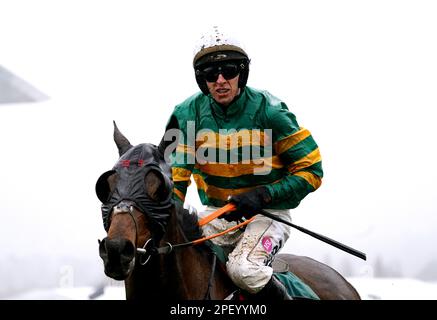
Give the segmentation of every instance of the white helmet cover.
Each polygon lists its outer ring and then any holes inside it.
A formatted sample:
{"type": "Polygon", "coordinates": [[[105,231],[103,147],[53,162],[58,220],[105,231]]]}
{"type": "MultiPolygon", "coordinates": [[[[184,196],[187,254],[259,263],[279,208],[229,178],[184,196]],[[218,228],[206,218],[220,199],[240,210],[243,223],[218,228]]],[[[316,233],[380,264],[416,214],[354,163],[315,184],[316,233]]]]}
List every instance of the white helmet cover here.
{"type": "Polygon", "coordinates": [[[236,57],[249,59],[247,54],[240,43],[235,39],[219,31],[218,27],[214,26],[210,31],[201,37],[199,42],[195,48],[195,55],[193,61],[193,66],[195,67],[200,64],[217,61],[235,59],[236,57]],[[234,52],[234,57],[230,57],[225,54],[220,52],[234,52]],[[208,55],[211,61],[207,61],[203,62],[203,58],[208,55]],[[215,55],[212,53],[218,53],[215,55]]]}

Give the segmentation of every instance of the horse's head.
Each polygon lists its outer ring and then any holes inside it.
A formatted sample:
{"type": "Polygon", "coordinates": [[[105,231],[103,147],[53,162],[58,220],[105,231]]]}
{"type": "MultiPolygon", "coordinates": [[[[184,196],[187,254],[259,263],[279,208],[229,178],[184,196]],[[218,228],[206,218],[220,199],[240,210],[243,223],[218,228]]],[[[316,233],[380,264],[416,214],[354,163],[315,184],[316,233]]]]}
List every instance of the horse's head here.
{"type": "Polygon", "coordinates": [[[120,157],[113,169],[102,174],[96,184],[96,193],[102,204],[102,214],[104,227],[107,232],[107,237],[100,242],[99,249],[100,256],[103,260],[106,275],[117,280],[123,280],[127,278],[134,268],[137,255],[137,248],[147,248],[147,244],[159,241],[166,229],[167,223],[174,206],[172,199],[172,193],[173,185],[171,177],[171,169],[166,160],[168,153],[177,142],[169,142],[167,138],[177,138],[174,131],[168,131],[177,128],[177,122],[173,117],[166,129],[166,134],[159,145],[143,144],[132,146],[128,140],[118,129],[114,121],[114,139],[118,148],[120,157]]]}

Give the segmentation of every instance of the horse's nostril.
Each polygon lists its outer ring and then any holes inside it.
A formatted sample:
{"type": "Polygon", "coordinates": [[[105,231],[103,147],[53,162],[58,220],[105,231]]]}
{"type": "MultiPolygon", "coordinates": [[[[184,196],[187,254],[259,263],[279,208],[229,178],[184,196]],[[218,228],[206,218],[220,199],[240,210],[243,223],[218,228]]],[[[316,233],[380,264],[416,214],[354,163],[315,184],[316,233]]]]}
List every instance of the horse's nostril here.
{"type": "Polygon", "coordinates": [[[134,257],[135,253],[135,248],[133,244],[129,241],[126,241],[123,248],[122,249],[120,253],[122,256],[128,259],[132,259],[134,257]]]}
{"type": "Polygon", "coordinates": [[[126,239],[118,238],[112,239],[108,239],[104,238],[100,245],[100,255],[106,257],[113,262],[118,261],[118,263],[129,263],[134,257],[135,253],[135,249],[134,244],[130,241],[126,239]]]}

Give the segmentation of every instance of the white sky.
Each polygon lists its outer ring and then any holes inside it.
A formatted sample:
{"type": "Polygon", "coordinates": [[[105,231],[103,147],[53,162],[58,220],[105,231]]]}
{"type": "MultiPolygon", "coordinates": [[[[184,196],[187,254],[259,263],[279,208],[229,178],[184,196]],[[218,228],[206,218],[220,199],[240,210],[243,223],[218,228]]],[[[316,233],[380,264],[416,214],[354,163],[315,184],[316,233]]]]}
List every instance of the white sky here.
{"type": "MultiPolygon", "coordinates": [[[[1,155],[0,160],[0,227],[1,255],[42,255],[83,257],[99,264],[96,239],[104,236],[94,185],[99,174],[110,169],[118,157],[112,138],[112,120],[116,120],[120,128],[133,144],[144,142],[158,143],[173,107],[198,90],[191,67],[194,45],[204,30],[217,23],[232,31],[244,44],[252,60],[248,85],[269,91],[285,101],[301,125],[311,130],[321,149],[325,173],[324,183],[316,193],[309,195],[293,213],[295,223],[366,252],[371,263],[379,256],[398,267],[408,276],[415,276],[436,253],[435,236],[437,227],[435,151],[437,94],[437,3],[429,1],[223,1],[219,3],[204,1],[44,1],[0,0],[0,64],[31,83],[50,97],[50,101],[37,104],[0,106],[1,155]]],[[[318,258],[330,257],[332,262],[348,260],[357,268],[365,269],[369,265],[345,253],[295,231],[284,250],[318,258]]],[[[196,205],[198,200],[190,190],[190,198],[196,205]]]]}

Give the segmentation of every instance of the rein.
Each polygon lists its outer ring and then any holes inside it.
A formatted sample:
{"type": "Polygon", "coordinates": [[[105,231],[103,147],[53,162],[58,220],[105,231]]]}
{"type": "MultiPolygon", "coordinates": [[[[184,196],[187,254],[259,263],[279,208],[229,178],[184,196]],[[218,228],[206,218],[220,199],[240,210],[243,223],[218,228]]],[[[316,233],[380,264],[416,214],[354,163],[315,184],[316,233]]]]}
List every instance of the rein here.
{"type": "MultiPolygon", "coordinates": [[[[200,244],[206,241],[223,235],[231,231],[235,230],[244,226],[251,222],[255,217],[249,219],[242,222],[219,233],[191,241],[183,243],[177,244],[172,244],[168,242],[166,246],[161,247],[157,248],[151,248],[150,252],[145,248],[148,243],[151,239],[147,241],[143,248],[137,248],[137,252],[143,255],[145,254],[149,254],[148,261],[151,255],[156,254],[168,254],[172,252],[174,248],[177,248],[200,244]]],[[[235,210],[235,204],[228,204],[220,208],[207,216],[199,220],[198,225],[202,226],[217,218],[226,213],[235,210]]]]}
{"type": "MultiPolygon", "coordinates": [[[[242,227],[251,222],[256,217],[253,217],[223,231],[222,232],[184,243],[174,244],[167,242],[166,246],[155,248],[153,238],[148,239],[145,243],[142,248],[136,248],[136,252],[140,254],[139,259],[140,264],[144,266],[147,264],[153,255],[162,254],[168,254],[172,252],[174,248],[179,248],[203,243],[208,240],[221,236],[229,232],[242,227]]],[[[133,203],[126,201],[122,201],[114,207],[112,215],[113,216],[120,214],[128,214],[133,220],[135,227],[135,245],[137,245],[138,239],[138,224],[133,214],[134,206],[133,208],[133,203]]],[[[202,226],[219,217],[228,212],[235,210],[235,205],[231,204],[227,204],[205,217],[198,221],[198,225],[202,226]]],[[[216,267],[217,256],[213,254],[211,273],[208,280],[208,284],[206,292],[204,296],[204,300],[211,300],[211,290],[213,286],[214,274],[216,267]]]]}
{"type": "MultiPolygon", "coordinates": [[[[205,237],[195,240],[183,243],[177,244],[166,243],[166,246],[160,247],[159,248],[153,247],[153,242],[151,237],[144,245],[143,248],[138,248],[136,249],[140,256],[140,261],[141,265],[145,265],[150,259],[152,255],[163,254],[168,254],[172,252],[174,248],[180,248],[189,246],[193,245],[197,245],[206,241],[225,234],[229,232],[242,227],[246,225],[252,221],[255,217],[255,216],[238,224],[223,231],[213,235],[205,237]],[[143,263],[141,260],[146,254],[147,256],[146,260],[143,263]],[[151,242],[152,246],[151,248],[147,249],[147,245],[151,242]]],[[[202,226],[217,218],[230,211],[234,211],[236,209],[234,204],[227,204],[207,216],[203,218],[198,221],[199,226],[202,226]]],[[[204,296],[204,300],[211,300],[211,291],[213,284],[214,275],[214,271],[216,267],[217,256],[213,254],[213,259],[212,263],[211,272],[208,282],[207,290],[204,296]]],[[[131,213],[132,219],[133,217],[131,213]]],[[[136,222],[135,225],[137,227],[136,222]]]]}

